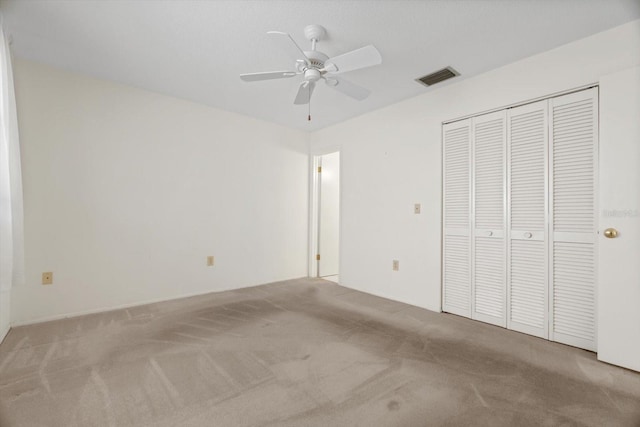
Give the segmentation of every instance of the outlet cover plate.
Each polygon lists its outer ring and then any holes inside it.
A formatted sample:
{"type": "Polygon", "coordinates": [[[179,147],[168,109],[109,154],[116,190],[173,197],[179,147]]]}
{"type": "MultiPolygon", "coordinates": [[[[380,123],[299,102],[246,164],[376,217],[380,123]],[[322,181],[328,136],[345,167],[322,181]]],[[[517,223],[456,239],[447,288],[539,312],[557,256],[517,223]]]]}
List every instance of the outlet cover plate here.
{"type": "Polygon", "coordinates": [[[42,275],[42,285],[51,285],[53,282],[53,273],[51,272],[43,272],[42,275]]]}

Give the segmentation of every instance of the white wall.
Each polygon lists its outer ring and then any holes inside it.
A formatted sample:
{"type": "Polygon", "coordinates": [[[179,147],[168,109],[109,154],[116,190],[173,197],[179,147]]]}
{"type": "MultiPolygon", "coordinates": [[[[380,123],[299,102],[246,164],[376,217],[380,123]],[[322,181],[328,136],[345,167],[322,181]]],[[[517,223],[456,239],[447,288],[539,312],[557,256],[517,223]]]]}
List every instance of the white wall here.
{"type": "Polygon", "coordinates": [[[307,275],[308,157],[307,134],[200,105],[108,82],[73,74],[29,62],[15,60],[15,78],[23,161],[25,213],[25,241],[26,285],[14,287],[12,294],[12,323],[17,324],[156,300],[247,286],[307,275]],[[41,286],[41,273],[49,270],[55,274],[53,286],[41,286]],[[206,267],[206,256],[215,255],[215,267],[206,267]]]}
{"type": "Polygon", "coordinates": [[[311,153],[321,151],[325,145],[341,149],[342,175],[342,223],[340,275],[341,284],[375,294],[439,311],[441,303],[441,122],[599,82],[602,76],[640,64],[640,20],[618,27],[457,83],[453,82],[436,90],[314,133],[311,137],[311,153]],[[423,203],[422,215],[413,215],[413,203],[423,203]],[[392,272],[392,259],[400,259],[400,272],[392,272]]]}

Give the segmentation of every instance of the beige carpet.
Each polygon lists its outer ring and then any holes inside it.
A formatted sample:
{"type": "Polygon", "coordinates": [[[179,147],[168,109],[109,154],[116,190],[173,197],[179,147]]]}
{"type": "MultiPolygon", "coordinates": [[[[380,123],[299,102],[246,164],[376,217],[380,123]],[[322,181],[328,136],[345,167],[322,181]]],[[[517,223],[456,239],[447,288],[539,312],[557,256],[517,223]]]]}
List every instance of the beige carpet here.
{"type": "Polygon", "coordinates": [[[0,348],[0,426],[451,426],[640,426],[640,374],[597,362],[595,354],[451,315],[435,313],[354,291],[326,281],[302,279],[12,329],[0,348]]]}

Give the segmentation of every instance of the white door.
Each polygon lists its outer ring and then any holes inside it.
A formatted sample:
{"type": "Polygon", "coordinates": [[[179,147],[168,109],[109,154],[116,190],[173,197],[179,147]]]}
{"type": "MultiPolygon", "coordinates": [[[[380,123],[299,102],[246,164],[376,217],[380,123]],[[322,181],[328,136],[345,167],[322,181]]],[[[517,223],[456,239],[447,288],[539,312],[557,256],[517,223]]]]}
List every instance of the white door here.
{"type": "Polygon", "coordinates": [[[550,117],[550,189],[551,217],[549,270],[551,287],[550,304],[550,339],[556,341],[596,351],[596,210],[598,115],[597,88],[549,99],[550,117]]]}
{"type": "Polygon", "coordinates": [[[443,245],[443,310],[450,313],[471,317],[471,247],[470,243],[471,165],[471,119],[456,122],[443,125],[443,158],[444,178],[443,195],[444,203],[443,214],[444,222],[443,245]]]}
{"type": "Polygon", "coordinates": [[[339,271],[339,223],[340,201],[340,152],[333,153],[321,156],[319,163],[320,168],[321,166],[319,193],[319,224],[318,253],[320,257],[318,264],[318,277],[324,277],[338,275],[339,271]]]}
{"type": "Polygon", "coordinates": [[[507,328],[548,339],[547,226],[547,157],[548,139],[547,100],[508,109],[507,147],[508,151],[508,256],[507,287],[508,307],[507,328]]]}
{"type": "Polygon", "coordinates": [[[604,77],[600,81],[600,187],[599,191],[600,211],[598,246],[599,251],[598,308],[598,358],[604,361],[640,371],[640,80],[640,67],[636,67],[604,77]],[[616,238],[607,238],[603,233],[608,227],[619,231],[616,238]]]}
{"type": "Polygon", "coordinates": [[[506,242],[505,238],[506,208],[506,111],[504,110],[473,118],[473,219],[473,244],[472,285],[473,309],[472,318],[505,327],[506,323],[506,242]]]}

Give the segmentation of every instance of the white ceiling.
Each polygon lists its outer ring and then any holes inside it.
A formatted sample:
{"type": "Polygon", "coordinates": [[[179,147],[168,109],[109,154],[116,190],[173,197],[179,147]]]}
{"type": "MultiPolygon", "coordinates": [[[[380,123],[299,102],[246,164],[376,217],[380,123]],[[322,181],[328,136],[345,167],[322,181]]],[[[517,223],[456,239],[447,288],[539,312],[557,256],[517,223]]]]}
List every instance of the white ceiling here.
{"type": "Polygon", "coordinates": [[[166,94],[304,130],[315,130],[431,90],[416,83],[414,79],[449,65],[460,72],[463,79],[606,29],[640,18],[640,0],[569,0],[327,1],[308,0],[284,1],[267,0],[259,1],[99,1],[11,0],[0,3],[6,32],[13,38],[12,48],[16,56],[166,94]],[[242,73],[293,69],[292,61],[264,34],[271,29],[287,32],[306,50],[310,46],[303,33],[304,26],[313,23],[321,24],[328,30],[328,38],[319,43],[318,49],[331,56],[373,43],[383,55],[383,65],[343,74],[348,79],[373,91],[366,101],[355,101],[323,85],[317,87],[312,99],[312,123],[306,123],[307,106],[293,106],[299,78],[244,83],[237,76],[242,73]]]}

